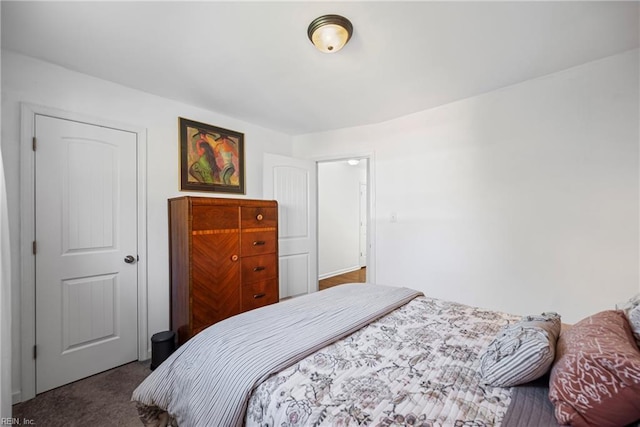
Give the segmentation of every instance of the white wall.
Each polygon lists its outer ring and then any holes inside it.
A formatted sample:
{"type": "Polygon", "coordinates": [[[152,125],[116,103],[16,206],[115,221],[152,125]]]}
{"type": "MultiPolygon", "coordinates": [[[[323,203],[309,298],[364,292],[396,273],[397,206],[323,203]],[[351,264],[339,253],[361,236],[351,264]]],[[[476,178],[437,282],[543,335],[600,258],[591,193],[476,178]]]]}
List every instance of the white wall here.
{"type": "Polygon", "coordinates": [[[634,50],[541,78],[384,123],[317,134],[294,137],[294,155],[307,158],[321,158],[362,151],[375,151],[376,272],[378,283],[414,287],[431,296],[522,314],[553,310],[562,314],[564,321],[572,323],[589,314],[611,307],[639,291],[639,91],[638,50],[634,50]],[[397,212],[397,223],[390,223],[390,213],[397,212]]]}
{"type": "Polygon", "coordinates": [[[362,181],[362,167],[348,165],[345,160],[334,162],[318,162],[318,274],[321,279],[356,270],[360,268],[359,256],[360,252],[359,237],[360,207],[359,186],[362,181]]]}
{"type": "MultiPolygon", "coordinates": [[[[178,116],[245,133],[246,181],[246,195],[236,197],[262,198],[262,155],[266,152],[291,155],[291,137],[219,114],[172,101],[81,74],[10,52],[2,51],[2,151],[5,169],[9,210],[10,244],[14,255],[11,266],[12,308],[20,307],[20,259],[17,252],[20,246],[19,177],[20,103],[25,102],[134,125],[147,130],[147,167],[148,221],[147,225],[148,285],[148,336],[169,328],[169,307],[167,198],[188,194],[216,196],[211,193],[179,193],[178,156],[178,116]]],[[[14,308],[12,315],[13,348],[13,393],[20,391],[20,312],[14,308]]]]}

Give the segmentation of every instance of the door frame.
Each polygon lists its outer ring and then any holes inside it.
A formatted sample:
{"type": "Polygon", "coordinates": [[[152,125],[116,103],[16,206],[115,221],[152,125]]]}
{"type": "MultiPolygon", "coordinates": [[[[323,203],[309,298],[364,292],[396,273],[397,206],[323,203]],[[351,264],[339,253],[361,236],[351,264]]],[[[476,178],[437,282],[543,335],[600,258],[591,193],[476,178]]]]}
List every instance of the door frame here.
{"type": "MultiPolygon", "coordinates": [[[[369,219],[368,215],[369,211],[368,200],[368,184],[365,182],[360,182],[359,185],[360,195],[364,186],[364,188],[366,199],[364,200],[365,216],[365,221],[367,221],[367,228],[369,219]]],[[[368,235],[368,229],[365,233],[365,243],[364,241],[365,246],[364,267],[367,267],[367,262],[368,262],[366,253],[367,253],[369,248],[367,243],[368,235]]],[[[363,259],[362,253],[361,240],[360,241],[360,248],[361,252],[359,258],[360,266],[363,267],[362,259],[363,259]]],[[[360,197],[360,201],[359,205],[360,209],[360,218],[362,218],[362,211],[363,203],[361,195],[360,197]]],[[[368,176],[365,178],[368,179],[368,176]]]]}
{"type": "Polygon", "coordinates": [[[35,134],[35,115],[42,115],[131,132],[136,134],[137,144],[137,207],[138,277],[137,308],[138,360],[147,360],[150,356],[150,352],[147,327],[147,254],[146,171],[147,131],[142,127],[48,107],[26,103],[21,103],[20,151],[20,206],[21,210],[20,231],[20,356],[20,391],[14,395],[14,403],[30,399],[36,396],[36,363],[33,357],[33,348],[36,343],[35,276],[35,261],[32,251],[32,244],[35,239],[35,154],[32,148],[32,141],[35,134]]]}
{"type": "MultiPolygon", "coordinates": [[[[368,187],[367,196],[367,242],[366,283],[376,283],[376,227],[374,219],[375,217],[375,152],[357,152],[346,155],[332,155],[320,157],[315,157],[310,160],[316,161],[316,175],[318,168],[318,163],[326,163],[344,161],[351,159],[367,159],[367,183],[368,187]]],[[[319,215],[319,192],[317,187],[315,191],[317,215],[319,215]]],[[[316,244],[319,245],[320,236],[319,231],[318,224],[316,224],[316,244]]],[[[316,256],[319,257],[319,250],[318,248],[316,256]]],[[[315,261],[319,264],[319,258],[315,261]]]]}

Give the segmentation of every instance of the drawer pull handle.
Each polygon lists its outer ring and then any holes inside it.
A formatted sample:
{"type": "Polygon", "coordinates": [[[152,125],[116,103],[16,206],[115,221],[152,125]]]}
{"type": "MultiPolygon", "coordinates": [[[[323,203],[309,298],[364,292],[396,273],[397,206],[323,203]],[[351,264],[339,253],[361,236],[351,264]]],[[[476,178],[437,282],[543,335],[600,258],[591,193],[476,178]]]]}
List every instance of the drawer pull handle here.
{"type": "Polygon", "coordinates": [[[262,266],[257,266],[259,267],[254,267],[254,269],[253,269],[255,272],[260,271],[262,271],[266,269],[266,267],[262,266]]]}
{"type": "Polygon", "coordinates": [[[234,254],[233,256],[232,254],[231,260],[235,262],[236,261],[239,259],[238,255],[234,254]]]}
{"type": "Polygon", "coordinates": [[[258,214],[256,217],[256,218],[258,221],[262,221],[264,217],[263,216],[262,214],[258,214]]]}
{"type": "Polygon", "coordinates": [[[260,293],[258,294],[254,294],[254,299],[257,299],[265,297],[267,295],[264,293],[260,293]]]}
{"type": "Polygon", "coordinates": [[[254,241],[253,244],[255,246],[262,246],[266,244],[266,242],[264,241],[254,241]]]}

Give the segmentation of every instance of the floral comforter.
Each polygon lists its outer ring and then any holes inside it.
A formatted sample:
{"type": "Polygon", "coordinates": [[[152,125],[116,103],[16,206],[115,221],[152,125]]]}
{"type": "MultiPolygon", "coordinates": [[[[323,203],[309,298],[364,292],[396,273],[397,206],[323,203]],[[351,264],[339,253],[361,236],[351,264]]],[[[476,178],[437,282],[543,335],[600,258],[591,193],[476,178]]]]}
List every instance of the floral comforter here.
{"type": "Polygon", "coordinates": [[[268,379],[255,389],[249,403],[245,422],[247,426],[316,426],[320,425],[433,426],[498,426],[510,405],[510,388],[498,388],[481,385],[478,372],[479,356],[502,326],[519,318],[512,315],[424,297],[418,297],[402,307],[347,337],[318,351],[268,379]]]}
{"type": "Polygon", "coordinates": [[[221,427],[242,426],[251,392],[266,379],[310,355],[392,312],[423,293],[411,289],[370,284],[346,284],[319,292],[298,297],[239,314],[212,325],[192,338],[179,348],[152,372],[132,393],[132,400],[136,402],[142,423],[149,426],[178,425],[182,427],[221,427]]]}

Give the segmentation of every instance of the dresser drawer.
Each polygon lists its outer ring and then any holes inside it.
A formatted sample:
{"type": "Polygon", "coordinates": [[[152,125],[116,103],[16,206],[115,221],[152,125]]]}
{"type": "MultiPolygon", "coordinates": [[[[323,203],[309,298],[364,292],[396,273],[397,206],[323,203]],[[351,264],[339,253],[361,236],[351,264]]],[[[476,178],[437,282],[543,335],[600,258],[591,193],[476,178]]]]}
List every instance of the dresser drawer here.
{"type": "Polygon", "coordinates": [[[248,228],[263,228],[268,227],[272,228],[277,226],[277,207],[253,207],[241,206],[241,228],[245,229],[248,228]]]}
{"type": "Polygon", "coordinates": [[[267,279],[277,278],[277,258],[276,254],[268,254],[264,255],[260,255],[241,258],[241,279],[243,284],[245,284],[267,279]]]}
{"type": "Polygon", "coordinates": [[[242,290],[242,300],[241,305],[242,311],[246,311],[278,302],[278,286],[277,279],[271,279],[269,280],[261,281],[243,285],[242,290]]]}
{"type": "Polygon", "coordinates": [[[271,231],[246,231],[246,230],[241,233],[241,256],[247,256],[274,253],[276,252],[277,242],[277,234],[275,230],[271,231]]]}
{"type": "Polygon", "coordinates": [[[238,222],[237,218],[238,208],[231,206],[194,205],[192,208],[192,214],[191,227],[194,232],[201,231],[215,231],[238,232],[238,222]]]}

